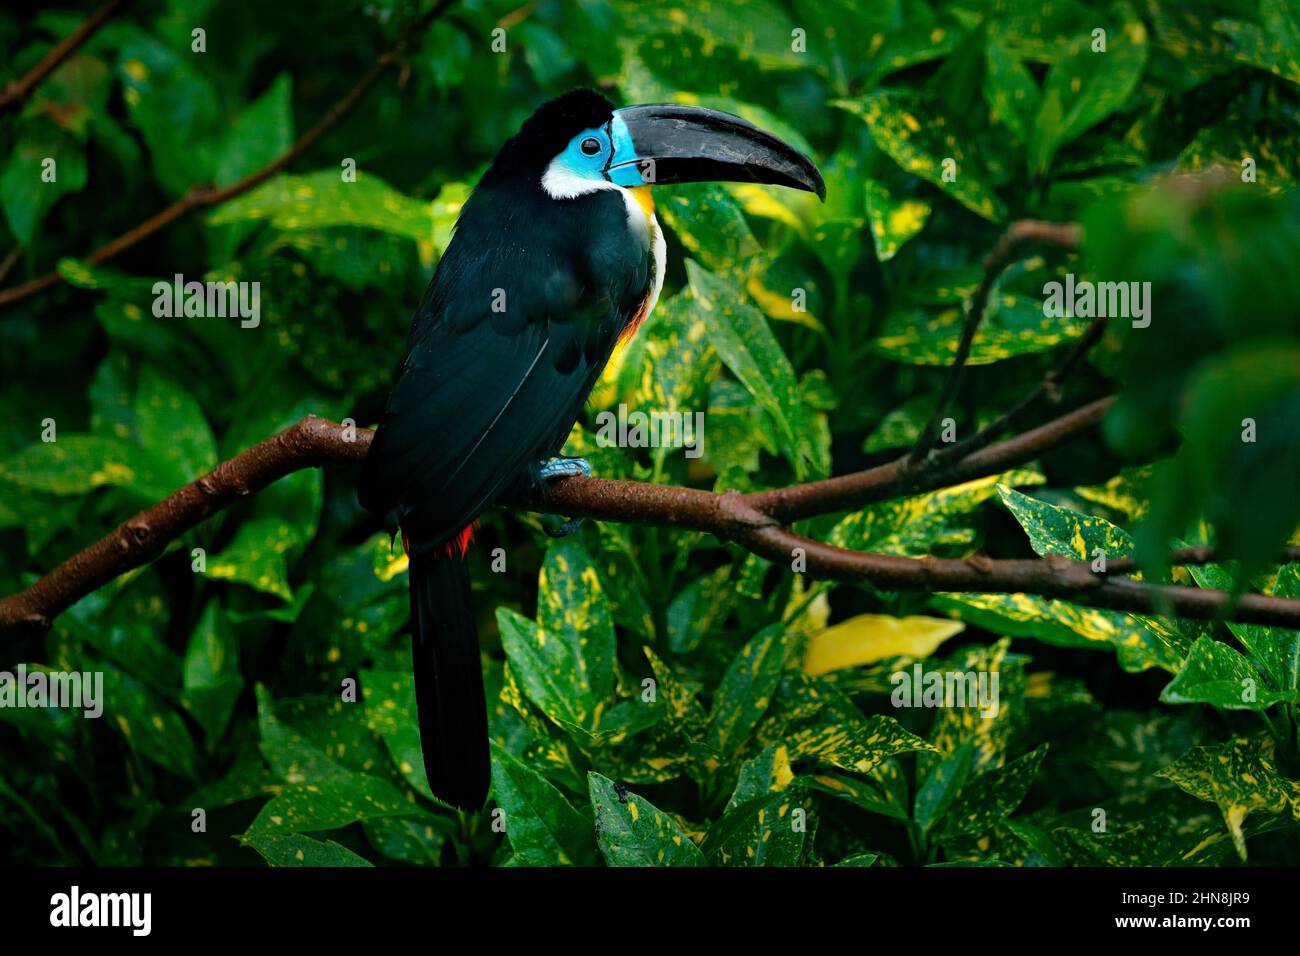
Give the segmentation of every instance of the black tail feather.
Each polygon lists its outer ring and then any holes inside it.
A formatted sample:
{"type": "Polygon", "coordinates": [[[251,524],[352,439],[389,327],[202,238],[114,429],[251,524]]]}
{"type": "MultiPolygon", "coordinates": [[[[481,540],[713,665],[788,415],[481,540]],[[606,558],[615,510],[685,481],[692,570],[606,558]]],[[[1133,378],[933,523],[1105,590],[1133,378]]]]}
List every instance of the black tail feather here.
{"type": "Polygon", "coordinates": [[[409,572],[413,662],[419,724],[425,770],[430,789],[437,798],[463,810],[476,811],[485,803],[490,781],[490,763],[485,698],[476,626],[470,602],[470,582],[467,564],[460,556],[430,555],[411,556],[409,572]]]}

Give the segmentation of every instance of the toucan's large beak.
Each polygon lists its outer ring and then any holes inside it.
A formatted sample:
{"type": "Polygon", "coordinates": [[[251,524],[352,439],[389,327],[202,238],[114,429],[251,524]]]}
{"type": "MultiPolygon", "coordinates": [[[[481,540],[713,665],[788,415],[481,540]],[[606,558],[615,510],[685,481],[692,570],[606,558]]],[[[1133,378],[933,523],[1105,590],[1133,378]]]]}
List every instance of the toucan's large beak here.
{"type": "Polygon", "coordinates": [[[819,171],[808,158],[777,137],[732,114],[706,108],[673,104],[634,106],[616,110],[610,127],[614,148],[605,176],[612,182],[625,187],[705,181],[753,182],[780,185],[812,192],[825,199],[825,186],[819,171]]]}

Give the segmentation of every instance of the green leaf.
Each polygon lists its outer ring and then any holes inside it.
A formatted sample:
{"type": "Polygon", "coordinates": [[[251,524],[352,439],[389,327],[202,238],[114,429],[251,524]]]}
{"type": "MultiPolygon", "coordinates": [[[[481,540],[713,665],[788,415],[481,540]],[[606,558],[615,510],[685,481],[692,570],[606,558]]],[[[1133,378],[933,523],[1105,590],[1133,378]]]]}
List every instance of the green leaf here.
{"type": "Polygon", "coordinates": [[[492,747],[493,786],[497,801],[505,813],[505,831],[518,863],[525,865],[593,865],[597,857],[591,821],[573,808],[556,787],[540,775],[493,742],[492,747]]]}
{"type": "Polygon", "coordinates": [[[604,708],[613,694],[615,639],[608,603],[592,561],[574,538],[551,543],[539,580],[538,622],[533,622],[508,609],[498,608],[497,619],[506,656],[529,698],[558,724],[588,731],[597,731],[604,708]]]}
{"type": "Polygon", "coordinates": [[[292,91],[291,77],[287,74],[281,74],[273,81],[260,98],[252,102],[229,127],[217,159],[215,182],[218,187],[225,187],[271,162],[288,149],[293,142],[293,128],[291,103],[292,91]]]}
{"type": "Polygon", "coordinates": [[[246,844],[258,852],[271,867],[370,867],[371,863],[345,847],[333,841],[319,841],[300,834],[277,835],[259,834],[249,839],[246,844]]]}
{"type": "Polygon", "coordinates": [[[924,833],[928,833],[932,826],[943,817],[949,806],[965,783],[971,768],[973,749],[971,741],[966,741],[954,753],[935,766],[917,792],[913,814],[913,818],[924,833]]]}
{"type": "MultiPolygon", "coordinates": [[[[1074,340],[1086,330],[1088,320],[1074,317],[1052,318],[1045,315],[1042,302],[1029,296],[1006,294],[996,296],[972,343],[968,364],[975,366],[985,365],[1024,355],[1038,354],[1074,340]]],[[[922,366],[949,366],[954,358],[964,322],[964,312],[961,308],[933,309],[901,307],[889,312],[871,348],[893,361],[922,366]]]]}
{"type": "Polygon", "coordinates": [[[778,440],[797,477],[805,477],[810,463],[815,473],[825,473],[830,463],[821,458],[812,444],[794,370],[763,315],[743,300],[741,293],[725,279],[703,269],[691,259],[686,264],[691,291],[706,314],[705,321],[712,345],[724,362],[776,424],[778,440]]]}
{"type": "Polygon", "coordinates": [[[1217,748],[1197,747],[1157,774],[1199,799],[1214,803],[1219,807],[1240,858],[1244,861],[1247,857],[1243,824],[1250,813],[1288,814],[1300,821],[1300,784],[1282,777],[1276,768],[1272,741],[1262,737],[1252,738],[1236,737],[1217,748]]]}
{"type": "Polygon", "coordinates": [[[1033,751],[1004,766],[986,771],[971,778],[963,785],[943,818],[940,840],[963,834],[978,834],[987,832],[1011,814],[1021,804],[1048,751],[1045,743],[1033,751]]]}
{"type": "Polygon", "coordinates": [[[813,757],[843,769],[859,773],[869,773],[889,757],[900,753],[916,751],[934,751],[933,746],[905,729],[892,717],[874,715],[864,720],[818,724],[786,733],[785,738],[792,760],[808,757],[813,757]]]}
{"type": "Polygon", "coordinates": [[[242,583],[257,590],[274,595],[287,602],[292,600],[293,596],[288,580],[288,572],[285,556],[295,541],[294,531],[281,520],[269,515],[251,519],[241,525],[228,545],[219,554],[208,558],[206,575],[214,578],[242,583]]]}
{"type": "Polygon", "coordinates": [[[794,779],[787,748],[783,744],[773,743],[764,748],[760,753],[741,764],[737,784],[726,806],[727,811],[754,800],[784,791],[794,779]]]}
{"type": "Polygon", "coordinates": [[[220,738],[229,722],[244,682],[239,670],[239,644],[221,618],[220,605],[211,600],[205,607],[190,638],[184,662],[184,687],[181,697],[182,706],[191,714],[203,729],[210,744],[220,738]]]}
{"type": "Polygon", "coordinates": [[[1123,23],[1122,28],[1107,31],[1105,52],[1094,52],[1092,35],[1078,37],[1064,55],[1055,59],[1045,79],[1030,145],[1030,169],[1036,174],[1045,174],[1060,148],[1123,107],[1136,87],[1146,63],[1147,49],[1146,28],[1126,4],[1114,7],[1123,23]]]}
{"type": "Polygon", "coordinates": [[[435,228],[433,204],[405,196],[372,173],[359,171],[354,182],[343,182],[340,169],[328,169],[305,175],[281,174],[248,194],[225,203],[208,218],[211,225],[221,225],[237,222],[269,220],[277,229],[288,231],[317,229],[334,226],[361,226],[407,237],[423,243],[433,243],[435,228]]]}
{"type": "Polygon", "coordinates": [[[197,780],[197,755],[193,739],[183,719],[165,700],[131,677],[111,667],[104,667],[104,714],[127,741],[133,751],[175,774],[191,781],[197,780]]]}
{"type": "Polygon", "coordinates": [[[415,807],[393,785],[380,778],[360,773],[347,773],[321,778],[312,782],[286,786],[262,808],[244,835],[245,841],[265,835],[297,833],[335,829],[368,819],[409,814],[415,807]]]}
{"type": "MultiPolygon", "coordinates": [[[[1300,631],[1264,627],[1259,625],[1227,622],[1227,627],[1248,651],[1255,664],[1268,676],[1273,688],[1281,694],[1281,698],[1293,702],[1300,701],[1300,631]]],[[[1190,566],[1187,570],[1201,587],[1220,589],[1232,593],[1237,589],[1233,577],[1218,565],[1190,566]]],[[[1270,591],[1273,596],[1292,599],[1300,598],[1300,563],[1282,566],[1270,591]]]]}
{"type": "Polygon", "coordinates": [[[988,183],[987,174],[961,143],[967,138],[955,130],[933,101],[912,91],[882,90],[856,100],[837,100],[831,104],[854,114],[865,122],[876,145],[893,159],[903,170],[930,182],[975,213],[993,222],[1000,222],[1005,216],[1005,207],[988,183]]]}
{"type": "Polygon", "coordinates": [[[1238,61],[1270,72],[1291,82],[1300,84],[1300,18],[1293,3],[1283,0],[1259,0],[1260,25],[1241,21],[1222,19],[1214,23],[1215,30],[1229,38],[1229,54],[1238,61]]]}
{"type": "Polygon", "coordinates": [[[101,486],[129,486],[143,496],[154,494],[162,498],[174,490],[137,448],[120,439],[84,434],[68,434],[57,437],[57,441],[32,443],[0,464],[0,477],[24,489],[58,495],[82,495],[101,486]]]}
{"type": "Polygon", "coordinates": [[[698,259],[711,271],[742,274],[749,271],[761,249],[742,213],[740,207],[720,185],[713,183],[697,183],[675,186],[659,199],[656,208],[693,258],[698,259]]]}
{"type": "Polygon", "coordinates": [[[80,192],[85,186],[87,179],[86,147],[72,136],[43,121],[26,127],[17,143],[8,142],[9,156],[0,177],[0,203],[10,230],[20,246],[25,248],[32,245],[48,212],[63,195],[80,192]]]}
{"type": "Polygon", "coordinates": [[[992,122],[1006,126],[1021,143],[1027,143],[1032,135],[1034,120],[1039,108],[1040,91],[1032,75],[1020,60],[996,40],[990,39],[986,48],[987,69],[982,92],[990,110],[992,122]]]}
{"type": "Polygon", "coordinates": [[[222,125],[222,117],[214,87],[197,69],[197,60],[187,48],[178,48],[149,36],[142,31],[133,31],[130,38],[121,48],[118,69],[129,120],[143,135],[158,180],[169,196],[179,196],[193,184],[210,183],[216,166],[216,151],[213,144],[222,125]]]}
{"type": "Polygon", "coordinates": [[[366,725],[381,738],[392,761],[408,785],[426,797],[432,798],[424,770],[415,699],[414,677],[409,668],[401,671],[370,669],[361,672],[361,681],[365,707],[366,725]]]}
{"type": "Polygon", "coordinates": [[[1134,549],[1133,539],[1125,532],[1104,519],[1067,510],[1030,497],[1003,485],[998,485],[998,494],[1029,537],[1031,547],[1041,556],[1058,555],[1082,561],[1092,561],[1098,558],[1097,550],[1108,560],[1131,557],[1134,549]]]}
{"type": "Polygon", "coordinates": [[[1199,637],[1193,646],[1182,668],[1160,695],[1161,702],[1174,704],[1191,703],[1207,703],[1223,709],[1265,711],[1275,703],[1289,700],[1292,695],[1270,689],[1259,671],[1249,659],[1227,645],[1208,637],[1199,637]]]}
{"type": "Polygon", "coordinates": [[[178,488],[214,468],[218,461],[216,441],[199,405],[190,393],[174,381],[164,377],[151,366],[145,365],[140,371],[133,409],[136,426],[142,444],[157,462],[160,479],[178,488]]]}
{"type": "Polygon", "coordinates": [[[807,808],[800,806],[799,800],[803,793],[802,787],[793,786],[778,793],[761,796],[729,809],[710,828],[701,847],[710,865],[731,866],[797,866],[801,862],[807,830],[807,808]]]}
{"type": "Polygon", "coordinates": [[[707,733],[709,747],[723,754],[733,754],[746,740],[768,707],[781,677],[789,647],[785,626],[779,622],[765,628],[746,644],[731,662],[716,692],[707,733]]]}
{"type": "Polygon", "coordinates": [[[842,519],[830,532],[828,542],[847,549],[917,556],[933,553],[939,546],[966,546],[974,542],[974,534],[969,515],[996,492],[999,483],[1018,484],[1040,484],[1043,480],[1042,474],[1032,470],[1015,470],[1000,475],[978,479],[945,489],[869,506],[842,519]]]}
{"type": "Polygon", "coordinates": [[[290,784],[313,784],[329,777],[347,775],[348,769],[327,755],[321,748],[277,718],[274,701],[266,687],[258,685],[255,690],[258,704],[259,749],[264,759],[283,780],[290,784]]]}
{"type": "Polygon", "coordinates": [[[606,863],[611,866],[705,866],[706,861],[699,848],[670,816],[615,782],[595,772],[588,774],[590,800],[594,811],[597,842],[606,863]]]}
{"type": "Polygon", "coordinates": [[[865,186],[865,203],[877,257],[882,263],[891,259],[908,240],[920,233],[929,218],[932,206],[924,197],[908,195],[900,183],[890,177],[868,179],[865,186]]]}

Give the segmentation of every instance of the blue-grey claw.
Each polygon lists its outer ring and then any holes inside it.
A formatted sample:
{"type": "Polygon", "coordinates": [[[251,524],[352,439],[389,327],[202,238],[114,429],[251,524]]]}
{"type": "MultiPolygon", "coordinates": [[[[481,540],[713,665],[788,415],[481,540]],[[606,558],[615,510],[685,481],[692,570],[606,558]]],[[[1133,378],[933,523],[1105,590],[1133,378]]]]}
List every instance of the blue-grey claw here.
{"type": "Polygon", "coordinates": [[[571,477],[576,476],[591,477],[592,471],[590,464],[586,459],[578,457],[555,457],[541,463],[538,472],[538,477],[544,480],[563,477],[571,477]]]}
{"type": "MultiPolygon", "coordinates": [[[[557,478],[578,476],[591,477],[592,471],[590,464],[586,459],[578,457],[555,457],[538,464],[537,477],[541,481],[557,478]]],[[[566,537],[578,531],[583,523],[583,518],[560,519],[553,515],[543,515],[542,526],[547,535],[554,538],[566,537]]]]}
{"type": "Polygon", "coordinates": [[[581,518],[559,519],[557,524],[558,515],[543,515],[542,528],[548,536],[554,538],[562,538],[576,533],[581,527],[585,519],[581,518]]]}

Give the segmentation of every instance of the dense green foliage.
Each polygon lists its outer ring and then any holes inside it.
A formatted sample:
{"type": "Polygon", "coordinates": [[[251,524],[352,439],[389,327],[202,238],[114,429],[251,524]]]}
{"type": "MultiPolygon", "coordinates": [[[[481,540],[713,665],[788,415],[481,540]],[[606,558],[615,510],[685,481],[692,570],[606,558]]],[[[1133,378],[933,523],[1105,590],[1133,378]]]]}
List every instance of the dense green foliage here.
{"type": "MultiPolygon", "coordinates": [[[[677,100],[735,111],[808,151],[826,175],[828,199],[750,185],[661,187],[655,201],[669,236],[669,276],[655,316],[609,368],[567,450],[589,456],[598,475],[746,491],[847,472],[898,456],[933,409],[983,257],[1009,221],[1026,216],[1085,224],[1081,256],[1031,255],[1001,279],[953,412],[958,438],[992,419],[1036,385],[1089,319],[1044,316],[1044,283],[1058,277],[1151,282],[1149,328],[1121,317],[1036,422],[1117,389],[1121,399],[1103,427],[1012,473],[799,524],[800,532],[847,547],[905,555],[1140,556],[1148,577],[1300,597],[1300,566],[1271,563],[1300,520],[1300,298],[1293,279],[1300,256],[1300,11],[1293,0],[887,0],[463,1],[429,29],[422,45],[285,173],[210,212],[185,218],[103,266],[78,259],[199,184],[228,185],[272,160],[350,88],[422,7],[407,2],[151,0],[116,17],[0,124],[0,254],[20,248],[6,285],[57,268],[61,286],[0,310],[4,427],[0,434],[0,594],[17,590],[142,507],[304,414],[374,423],[411,316],[465,197],[494,151],[542,100],[579,84],[624,103],[677,100]],[[623,402],[633,409],[706,411],[704,452],[599,447],[594,414],[623,402]],[[175,276],[260,282],[261,319],[156,317],[153,284],[175,276]],[[1221,544],[1224,563],[1170,572],[1161,558],[1172,542],[1221,544]],[[1227,180],[1167,181],[1221,163],[1227,180]],[[43,159],[57,159],[57,180],[41,182],[43,159]]],[[[1300,634],[1263,627],[1122,614],[1029,595],[897,593],[814,581],[699,533],[588,522],[578,536],[551,542],[536,515],[487,513],[472,558],[493,738],[493,794],[481,815],[457,815],[431,801],[422,775],[409,662],[405,560],[356,503],[354,469],[300,471],[199,526],[153,564],[104,586],[38,638],[6,639],[0,664],[105,672],[105,716],[0,707],[0,822],[6,862],[325,865],[413,863],[759,865],[1296,863],[1300,858],[1300,768],[1296,748],[1300,634]],[[999,675],[999,711],[893,707],[890,675],[914,667],[999,675]]],[[[85,16],[87,8],[0,14],[3,74],[21,75],[85,16]]]]}

